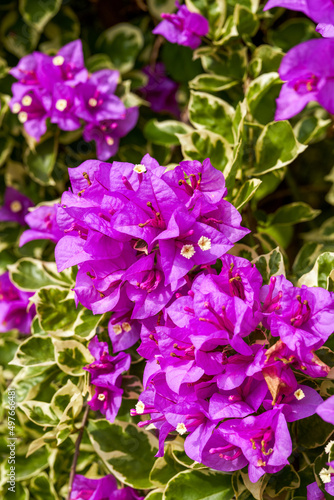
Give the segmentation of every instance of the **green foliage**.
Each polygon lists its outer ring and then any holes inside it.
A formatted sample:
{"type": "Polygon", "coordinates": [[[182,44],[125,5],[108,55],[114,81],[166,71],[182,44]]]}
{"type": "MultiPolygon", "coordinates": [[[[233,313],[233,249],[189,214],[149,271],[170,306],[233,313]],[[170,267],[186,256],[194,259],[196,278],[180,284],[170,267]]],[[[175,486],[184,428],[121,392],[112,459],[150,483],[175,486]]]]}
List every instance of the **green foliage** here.
{"type": "MultiPolygon", "coordinates": [[[[205,16],[211,29],[197,50],[167,42],[151,34],[162,12],[175,12],[175,0],[124,1],[119,3],[66,0],[3,0],[0,6],[0,185],[16,187],[38,204],[54,203],[68,187],[68,168],[97,157],[94,146],[82,140],[82,129],[66,132],[49,123],[47,132],[38,143],[30,138],[9,108],[13,78],[8,72],[20,58],[37,50],[54,55],[65,43],[82,38],[86,65],[90,73],[105,69],[116,69],[121,73],[117,93],[128,107],[140,105],[140,118],[137,127],[121,141],[119,152],[110,160],[140,162],[144,154],[149,153],[170,170],[183,159],[202,161],[209,157],[212,165],[225,174],[228,199],[241,212],[243,225],[252,231],[235,248],[235,253],[252,261],[268,285],[272,276],[286,275],[297,285],[318,286],[334,292],[334,220],[333,117],[316,103],[311,103],[291,121],[275,121],[276,101],[282,85],[278,72],[284,54],[293,46],[318,36],[310,19],[279,9],[263,12],[264,3],[257,0],[184,0],[188,8],[205,16]],[[166,112],[154,112],[140,90],[148,80],[142,68],[158,63],[164,63],[167,76],[178,83],[177,99],[180,109],[178,117],[166,112]]],[[[141,383],[144,365],[134,347],[128,350],[132,357],[131,369],[123,377],[123,402],[116,421],[112,424],[96,412],[87,412],[87,402],[94,393],[85,367],[93,360],[88,348],[89,342],[96,334],[110,345],[107,326],[110,314],[96,315],[74,301],[75,271],[68,270],[58,273],[54,259],[54,243],[39,240],[18,247],[23,228],[13,222],[0,222],[0,272],[9,271],[12,282],[21,290],[35,294],[29,299],[37,314],[28,337],[13,331],[0,334],[0,384],[2,396],[1,418],[6,416],[8,389],[15,388],[17,405],[16,431],[18,439],[16,463],[16,492],[12,500],[65,500],[78,436],[82,438],[76,472],[91,478],[113,473],[120,483],[137,488],[146,500],[233,500],[306,499],[306,486],[317,479],[328,458],[322,450],[332,436],[333,428],[315,415],[289,425],[295,443],[291,463],[277,474],[266,474],[254,485],[244,470],[228,474],[215,471],[194,462],[184,453],[184,437],[172,436],[166,443],[164,457],[154,458],[158,448],[157,430],[146,431],[136,425],[140,417],[131,417],[129,413],[142,389],[141,383]]],[[[5,495],[7,429],[1,424],[0,448],[2,462],[0,495],[5,495]]],[[[324,397],[334,394],[333,374],[317,382],[324,397]]],[[[333,338],[317,354],[323,361],[333,365],[333,338]]],[[[316,383],[305,376],[304,384],[312,386],[316,383]]]]}

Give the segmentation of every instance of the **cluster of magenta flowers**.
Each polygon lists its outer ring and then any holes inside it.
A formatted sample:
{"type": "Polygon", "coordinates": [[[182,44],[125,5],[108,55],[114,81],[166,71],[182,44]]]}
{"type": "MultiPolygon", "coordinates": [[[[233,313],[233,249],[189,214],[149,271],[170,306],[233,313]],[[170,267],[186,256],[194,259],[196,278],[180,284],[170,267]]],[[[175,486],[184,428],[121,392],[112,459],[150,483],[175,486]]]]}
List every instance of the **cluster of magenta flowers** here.
{"type": "Polygon", "coordinates": [[[334,0],[269,0],[264,10],[279,6],[303,12],[318,23],[317,29],[325,38],[313,39],[298,45],[291,49],[283,59],[279,71],[280,77],[284,83],[277,101],[275,120],[283,120],[291,118],[303,110],[308,103],[315,101],[330,113],[334,114],[333,86],[334,70],[334,0]]]}
{"type": "Polygon", "coordinates": [[[19,81],[12,86],[13,97],[10,102],[10,110],[17,115],[19,120],[24,126],[27,133],[38,141],[47,130],[47,118],[52,123],[57,124],[61,130],[70,131],[78,129],[84,124],[83,136],[86,141],[96,141],[98,159],[105,160],[117,153],[120,138],[124,136],[136,125],[139,111],[137,107],[126,108],[121,100],[115,93],[119,79],[119,72],[115,70],[104,69],[90,74],[85,66],[81,41],[77,40],[62,47],[54,57],[39,52],[35,52],[22,58],[17,66],[11,69],[10,73],[19,81]]]}
{"type": "Polygon", "coordinates": [[[162,20],[153,31],[153,34],[161,35],[170,42],[189,47],[194,50],[201,44],[201,37],[206,36],[209,31],[209,24],[207,19],[198,13],[192,12],[184,5],[180,5],[178,1],[176,1],[177,13],[165,13],[161,14],[162,20]]]}
{"type": "Polygon", "coordinates": [[[163,456],[165,439],[170,434],[186,435],[185,450],[190,458],[217,470],[232,471],[248,466],[250,480],[256,482],[265,472],[274,473],[286,466],[292,449],[288,423],[313,415],[324,402],[314,388],[298,383],[297,372],[313,377],[325,377],[330,369],[315,353],[326,341],[333,330],[334,310],[334,294],[320,288],[296,287],[283,276],[272,277],[268,285],[263,285],[261,274],[248,260],[226,253],[249,231],[241,226],[241,215],[225,198],[227,193],[223,174],[212,167],[210,161],[183,161],[173,170],[166,170],[147,154],[140,164],[88,161],[69,171],[72,189],[65,192],[57,209],[57,224],[64,235],[57,244],[55,254],[59,271],[78,264],[75,292],[76,300],[95,313],[112,312],[108,330],[114,354],[109,354],[107,344],[94,338],[89,346],[95,360],[88,368],[95,393],[89,403],[92,409],[99,410],[112,422],[121,404],[121,374],[130,366],[130,356],[122,352],[140,340],[139,354],[147,360],[144,376],[144,391],[131,415],[151,415],[140,426],[154,425],[159,436],[159,456],[163,456]]]}
{"type": "Polygon", "coordinates": [[[143,500],[144,497],[139,496],[137,492],[133,488],[129,487],[118,488],[117,481],[112,475],[108,475],[99,479],[93,479],[87,478],[81,475],[76,475],[74,478],[73,484],[71,492],[70,500],[143,500]]]}
{"type": "Polygon", "coordinates": [[[9,272],[0,275],[0,332],[6,332],[12,330],[17,330],[23,334],[29,334],[32,321],[35,315],[36,310],[34,305],[29,304],[29,300],[33,293],[21,291],[10,281],[9,272]]]}

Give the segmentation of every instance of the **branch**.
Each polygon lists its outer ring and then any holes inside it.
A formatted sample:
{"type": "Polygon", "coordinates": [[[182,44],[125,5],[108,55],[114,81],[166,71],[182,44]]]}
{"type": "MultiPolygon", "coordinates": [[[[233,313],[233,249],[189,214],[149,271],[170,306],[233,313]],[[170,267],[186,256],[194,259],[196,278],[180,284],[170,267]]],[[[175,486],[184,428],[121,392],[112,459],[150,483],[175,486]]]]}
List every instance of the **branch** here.
{"type": "Polygon", "coordinates": [[[82,422],[76,442],[75,447],[75,451],[72,464],[71,467],[69,483],[69,489],[68,493],[67,500],[70,500],[72,491],[73,483],[75,475],[77,463],[79,455],[80,450],[80,446],[83,435],[84,429],[86,425],[88,417],[88,415],[90,407],[87,404],[85,411],[82,422]]]}

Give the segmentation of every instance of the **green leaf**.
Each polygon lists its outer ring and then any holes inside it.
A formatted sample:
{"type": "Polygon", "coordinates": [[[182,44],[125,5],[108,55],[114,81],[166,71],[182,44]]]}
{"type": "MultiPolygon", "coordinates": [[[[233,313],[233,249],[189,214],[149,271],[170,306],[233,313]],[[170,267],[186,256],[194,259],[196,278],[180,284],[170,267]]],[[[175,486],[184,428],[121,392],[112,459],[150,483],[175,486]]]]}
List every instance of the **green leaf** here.
{"type": "Polygon", "coordinates": [[[277,247],[267,254],[262,255],[253,260],[252,262],[260,272],[263,278],[265,284],[269,283],[271,277],[274,276],[285,275],[285,270],[284,259],[282,254],[279,248],[277,247]]]}
{"type": "Polygon", "coordinates": [[[275,213],[268,216],[268,225],[285,225],[289,226],[303,222],[312,220],[318,216],[322,212],[319,210],[315,210],[309,205],[303,202],[296,202],[287,204],[279,208],[275,213]]]}
{"type": "Polygon", "coordinates": [[[54,136],[38,144],[35,151],[28,151],[25,160],[27,166],[29,170],[29,175],[38,183],[42,185],[55,185],[55,183],[51,176],[56,160],[58,148],[58,141],[54,136]]]}
{"type": "Polygon", "coordinates": [[[16,481],[22,481],[30,478],[39,474],[40,472],[48,467],[48,463],[49,453],[47,449],[43,448],[35,453],[29,457],[28,461],[24,455],[17,455],[15,464],[16,470],[16,481]]]}
{"type": "Polygon", "coordinates": [[[292,465],[286,465],[282,470],[277,473],[270,475],[269,480],[266,487],[266,492],[270,497],[275,498],[279,496],[283,491],[290,490],[294,490],[300,486],[300,480],[299,476],[295,470],[292,465]]]}
{"type": "Polygon", "coordinates": [[[148,493],[148,495],[146,495],[145,500],[163,500],[163,490],[161,489],[156,489],[158,490],[153,490],[148,493]]]}
{"type": "Polygon", "coordinates": [[[234,206],[240,211],[243,206],[253,197],[256,191],[261,184],[263,182],[259,179],[257,179],[253,178],[246,181],[242,186],[233,201],[234,206]]]}
{"type": "Polygon", "coordinates": [[[59,420],[51,408],[49,403],[44,402],[40,401],[25,401],[18,404],[18,406],[26,415],[31,421],[38,425],[43,426],[53,427],[57,425],[59,420]]]}
{"type": "Polygon", "coordinates": [[[53,486],[52,482],[50,482],[49,476],[44,472],[38,475],[31,480],[29,484],[29,490],[33,495],[35,500],[57,500],[58,498],[53,486]]]}
{"type": "Polygon", "coordinates": [[[307,449],[311,449],[316,448],[320,446],[324,446],[333,432],[333,425],[323,421],[317,414],[311,416],[298,421],[294,424],[296,427],[295,432],[297,432],[298,438],[298,446],[303,447],[307,449]]]}
{"type": "Polygon", "coordinates": [[[283,51],[277,47],[273,47],[269,45],[261,45],[255,49],[253,53],[252,59],[250,63],[250,72],[252,76],[256,78],[261,74],[269,73],[278,71],[280,64],[284,55],[283,51]]]}
{"type": "Polygon", "coordinates": [[[68,291],[61,288],[48,286],[39,290],[31,300],[36,304],[36,309],[41,328],[47,332],[59,332],[71,330],[81,308],[80,305],[77,310],[73,298],[68,298],[68,291]]]}
{"type": "Polygon", "coordinates": [[[144,129],[144,134],[148,140],[154,143],[159,145],[168,146],[179,145],[180,143],[178,135],[180,135],[192,132],[193,129],[189,126],[181,122],[174,120],[167,120],[159,122],[157,119],[151,119],[146,125],[144,129]]]}
{"type": "Polygon", "coordinates": [[[19,288],[26,291],[36,291],[45,286],[54,285],[69,288],[73,285],[73,278],[72,280],[69,270],[58,274],[56,264],[52,262],[44,262],[29,257],[18,260],[15,264],[8,266],[11,281],[19,288]]]}
{"type": "Polygon", "coordinates": [[[307,144],[324,139],[325,139],[327,132],[328,128],[331,123],[331,119],[329,118],[327,113],[324,109],[311,107],[310,111],[311,115],[304,116],[298,121],[294,128],[294,132],[298,141],[303,144],[307,144]]]}
{"type": "Polygon", "coordinates": [[[204,16],[209,22],[210,29],[209,36],[215,40],[220,36],[222,28],[224,24],[226,13],[226,0],[186,0],[186,4],[189,10],[197,12],[204,16]]]}
{"type": "Polygon", "coordinates": [[[110,472],[116,476],[118,480],[135,488],[143,489],[152,488],[152,485],[149,479],[149,474],[156,460],[154,456],[157,451],[158,443],[156,438],[150,433],[141,429],[134,424],[123,422],[116,422],[112,424],[105,420],[98,420],[96,421],[89,421],[88,428],[89,436],[96,452],[103,461],[110,472]]]}
{"type": "Polygon", "coordinates": [[[243,80],[246,72],[248,62],[247,57],[247,48],[236,49],[227,47],[224,53],[215,53],[208,55],[202,55],[201,60],[204,68],[207,72],[237,80],[243,80]]]}
{"type": "Polygon", "coordinates": [[[5,48],[12,54],[20,58],[31,53],[36,47],[38,43],[39,37],[38,31],[25,23],[23,19],[18,13],[19,12],[13,10],[3,17],[0,28],[1,40],[5,48]]]}
{"type": "Polygon", "coordinates": [[[84,308],[79,314],[73,326],[74,333],[77,337],[86,339],[87,340],[91,339],[95,335],[97,327],[104,315],[95,315],[89,310],[84,308]]]}
{"type": "Polygon", "coordinates": [[[270,73],[262,74],[250,83],[246,95],[249,109],[254,118],[260,123],[265,125],[266,124],[274,119],[276,108],[276,104],[275,100],[278,96],[281,86],[281,81],[277,73],[272,72],[270,73]]]}
{"type": "Polygon", "coordinates": [[[234,138],[232,128],[232,123],[235,112],[234,108],[225,101],[209,94],[202,92],[197,92],[191,91],[191,94],[189,104],[189,118],[191,123],[197,128],[201,130],[205,129],[211,131],[224,137],[224,139],[233,144],[234,142],[234,138]]]}
{"type": "Polygon", "coordinates": [[[181,145],[182,153],[185,159],[202,161],[207,158],[209,158],[213,166],[224,173],[224,169],[229,167],[229,163],[233,161],[233,155],[231,147],[226,140],[219,135],[208,131],[202,130],[179,136],[179,138],[181,145]]]}
{"type": "Polygon", "coordinates": [[[194,79],[189,82],[189,87],[194,90],[197,90],[209,92],[217,92],[228,89],[238,84],[239,82],[228,77],[221,76],[217,75],[205,74],[199,74],[194,79]]]}
{"type": "Polygon", "coordinates": [[[110,58],[107,54],[95,54],[93,55],[87,59],[86,63],[86,67],[90,73],[91,73],[104,69],[112,69],[113,67],[110,58]]]}
{"type": "Polygon", "coordinates": [[[178,500],[182,498],[182,500],[230,500],[233,498],[234,494],[231,484],[231,477],[216,471],[187,470],[179,473],[175,477],[171,479],[167,485],[164,495],[164,500],[178,500]]]}
{"type": "Polygon", "coordinates": [[[22,15],[25,22],[33,27],[40,32],[41,32],[47,23],[56,15],[60,8],[63,0],[49,0],[45,1],[27,0],[19,0],[19,10],[22,15]]]}
{"type": "Polygon", "coordinates": [[[158,487],[166,485],[170,479],[180,472],[185,469],[180,463],[175,460],[172,452],[171,445],[165,446],[165,452],[163,457],[159,457],[154,464],[152,469],[150,473],[150,481],[158,487]]]}
{"type": "Polygon", "coordinates": [[[55,363],[54,348],[52,343],[52,339],[49,337],[34,335],[21,343],[15,354],[14,358],[10,364],[18,366],[46,366],[51,365],[55,363]]]}
{"type": "Polygon", "coordinates": [[[273,30],[269,32],[268,37],[269,40],[272,45],[279,47],[285,52],[286,52],[295,46],[310,39],[320,37],[314,30],[314,23],[310,20],[304,17],[300,18],[292,18],[273,30]]]}
{"type": "Polygon", "coordinates": [[[144,41],[142,31],[137,27],[128,23],[120,23],[103,32],[97,40],[96,45],[98,50],[108,55],[112,63],[114,68],[118,69],[121,73],[125,73],[129,71],[133,68],[137,56],[143,47],[144,41]]]}
{"type": "Polygon", "coordinates": [[[305,150],[307,146],[302,145],[298,142],[288,121],[280,121],[276,122],[272,122],[265,126],[258,139],[255,148],[256,164],[254,174],[258,175],[262,175],[266,173],[280,168],[291,163],[297,156],[305,150]]]}
{"type": "Polygon", "coordinates": [[[325,252],[318,256],[313,267],[309,272],[302,275],[298,282],[299,287],[303,284],[309,286],[309,287],[316,286],[322,287],[330,291],[334,291],[332,289],[334,278],[334,252],[325,252]]]}
{"type": "Polygon", "coordinates": [[[193,60],[193,50],[188,47],[170,43],[169,42],[165,42],[161,50],[162,60],[170,77],[177,82],[187,82],[203,71],[200,61],[193,60]]]}
{"type": "Polygon", "coordinates": [[[255,35],[259,28],[260,23],[256,15],[252,12],[247,7],[243,6],[238,3],[235,8],[234,13],[234,19],[238,32],[241,36],[246,35],[249,37],[251,37],[255,35]]]}
{"type": "Polygon", "coordinates": [[[59,367],[63,372],[73,376],[82,376],[86,373],[84,372],[83,367],[93,362],[94,358],[90,353],[88,349],[82,344],[74,340],[63,340],[53,339],[54,346],[55,350],[56,361],[59,367]]]}
{"type": "Polygon", "coordinates": [[[147,0],[147,6],[150,13],[153,16],[160,20],[160,17],[162,13],[172,13],[175,9],[175,1],[173,0],[147,0]]]}
{"type": "Polygon", "coordinates": [[[303,274],[309,273],[313,267],[315,263],[317,258],[321,252],[323,245],[315,242],[306,242],[302,247],[298,253],[292,267],[292,269],[298,280],[303,274]]]}

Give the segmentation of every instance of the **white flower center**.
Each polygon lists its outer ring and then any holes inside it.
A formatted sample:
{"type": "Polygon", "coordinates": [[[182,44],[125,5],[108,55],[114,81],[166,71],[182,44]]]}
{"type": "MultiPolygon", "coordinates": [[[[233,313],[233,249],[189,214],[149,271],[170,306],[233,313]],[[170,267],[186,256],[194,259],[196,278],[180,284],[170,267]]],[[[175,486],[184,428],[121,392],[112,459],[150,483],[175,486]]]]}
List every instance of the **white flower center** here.
{"type": "Polygon", "coordinates": [[[136,405],[135,406],[136,412],[138,415],[143,414],[143,413],[145,409],[145,405],[142,401],[138,401],[136,405]]]}
{"type": "Polygon", "coordinates": [[[94,98],[90,98],[88,102],[89,106],[94,107],[96,107],[98,103],[96,99],[94,98]]]}
{"type": "Polygon", "coordinates": [[[52,59],[53,65],[58,66],[59,66],[63,65],[64,61],[64,57],[60,55],[56,56],[52,59]]]}
{"type": "Polygon", "coordinates": [[[205,251],[210,249],[211,247],[211,239],[205,236],[201,236],[199,240],[198,239],[198,244],[202,251],[205,251]]]}
{"type": "Polygon", "coordinates": [[[12,107],[12,112],[16,114],[20,112],[21,108],[21,105],[18,103],[14,103],[12,107]]]}
{"type": "Polygon", "coordinates": [[[63,111],[67,108],[68,103],[66,99],[60,99],[56,101],[55,106],[57,110],[62,112],[63,111]]]}
{"type": "Polygon", "coordinates": [[[106,140],[107,144],[110,146],[112,146],[114,143],[114,139],[112,137],[108,136],[107,135],[106,140]]]}
{"type": "Polygon", "coordinates": [[[101,394],[98,395],[98,400],[103,401],[107,398],[106,397],[105,395],[101,393],[101,394]]]}
{"type": "Polygon", "coordinates": [[[320,478],[324,484],[332,482],[331,481],[331,471],[329,468],[328,470],[324,468],[320,471],[319,476],[320,478]]]}
{"type": "Polygon", "coordinates": [[[187,431],[187,429],[184,423],[178,423],[176,427],[176,431],[181,435],[185,434],[187,431]]]}
{"type": "Polygon", "coordinates": [[[325,452],[328,454],[331,453],[332,446],[334,445],[334,440],[332,440],[328,443],[327,444],[325,448],[325,452]]]}
{"type": "Polygon", "coordinates": [[[118,335],[122,333],[122,328],[120,324],[116,324],[118,325],[113,325],[112,327],[115,334],[118,335]]]}
{"type": "Polygon", "coordinates": [[[141,173],[146,173],[147,169],[146,169],[145,165],[141,164],[136,164],[133,169],[135,172],[140,174],[141,173]]]}
{"type": "Polygon", "coordinates": [[[19,111],[18,118],[21,123],[25,123],[28,119],[28,115],[25,111],[21,111],[20,113],[19,111]]]}
{"type": "Polygon", "coordinates": [[[22,104],[25,106],[30,106],[32,102],[32,100],[31,96],[27,95],[22,98],[22,104]]]}
{"type": "Polygon", "coordinates": [[[13,213],[17,213],[21,211],[23,207],[19,200],[16,200],[10,203],[10,209],[13,213]]]}
{"type": "Polygon", "coordinates": [[[305,398],[305,394],[302,389],[298,389],[294,392],[294,396],[295,396],[297,400],[303,400],[301,399],[305,398]]]}
{"type": "Polygon", "coordinates": [[[195,253],[195,249],[193,245],[191,244],[187,244],[183,246],[181,250],[181,255],[186,258],[188,259],[192,258],[195,253]]]}
{"type": "Polygon", "coordinates": [[[127,322],[123,322],[122,325],[122,329],[126,332],[130,332],[132,328],[131,329],[131,325],[127,322]]]}

